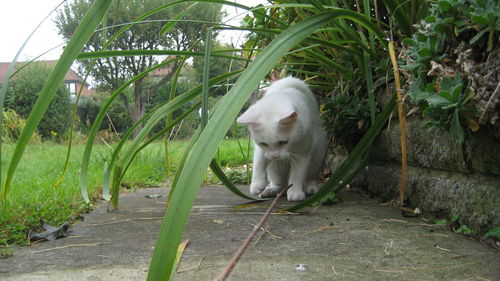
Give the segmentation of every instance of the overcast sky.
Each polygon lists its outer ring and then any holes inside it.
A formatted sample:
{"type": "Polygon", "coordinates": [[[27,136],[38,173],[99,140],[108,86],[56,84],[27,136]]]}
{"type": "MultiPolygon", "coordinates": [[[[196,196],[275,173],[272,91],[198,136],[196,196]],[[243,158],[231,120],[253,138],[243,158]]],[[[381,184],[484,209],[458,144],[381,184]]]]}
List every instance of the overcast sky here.
{"type": "MultiPolygon", "coordinates": [[[[12,61],[18,51],[28,36],[34,29],[62,0],[0,0],[0,36],[1,40],[0,49],[0,62],[7,62],[12,61]]],[[[54,15],[49,19],[48,18],[26,45],[17,61],[23,61],[32,59],[57,46],[63,43],[62,39],[59,35],[52,19],[54,15]]],[[[46,60],[50,60],[57,59],[62,52],[62,47],[59,47],[54,50],[42,56],[41,59],[46,60]]],[[[222,39],[227,42],[235,42],[240,36],[235,31],[220,35],[222,39]]],[[[266,3],[266,0],[237,0],[237,2],[247,5],[256,5],[259,3],[266,3]]],[[[229,19],[244,11],[242,10],[235,11],[235,7],[228,7],[227,10],[230,14],[229,19]]],[[[231,24],[237,25],[241,17],[232,19],[231,24]]]]}

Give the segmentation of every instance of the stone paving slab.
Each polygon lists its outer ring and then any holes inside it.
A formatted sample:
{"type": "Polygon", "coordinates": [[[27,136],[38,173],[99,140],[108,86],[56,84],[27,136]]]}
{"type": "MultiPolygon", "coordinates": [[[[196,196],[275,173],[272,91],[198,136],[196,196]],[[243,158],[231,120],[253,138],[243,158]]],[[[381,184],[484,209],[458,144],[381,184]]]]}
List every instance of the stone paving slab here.
{"type": "MultiPolygon", "coordinates": [[[[345,203],[304,209],[300,214],[273,214],[267,220],[263,231],[259,232],[227,280],[463,280],[500,280],[500,251],[485,246],[474,240],[452,232],[441,226],[429,225],[417,218],[402,218],[400,211],[355,193],[341,193],[345,203]],[[298,264],[304,265],[305,271],[297,271],[298,264]]],[[[145,280],[149,264],[165,209],[164,205],[168,192],[167,188],[149,188],[121,195],[120,210],[107,212],[107,202],[101,202],[94,211],[85,216],[85,220],[72,226],[72,234],[65,238],[14,249],[14,256],[0,260],[0,280],[145,280]],[[145,195],[163,195],[158,199],[148,199],[145,195]]],[[[246,201],[230,193],[226,188],[218,186],[205,186],[200,189],[183,238],[189,240],[174,280],[213,280],[225,267],[234,253],[262,215],[269,203],[261,203],[247,208],[235,208],[246,201]]],[[[278,202],[279,207],[289,206],[289,202],[283,199],[278,202]]]]}

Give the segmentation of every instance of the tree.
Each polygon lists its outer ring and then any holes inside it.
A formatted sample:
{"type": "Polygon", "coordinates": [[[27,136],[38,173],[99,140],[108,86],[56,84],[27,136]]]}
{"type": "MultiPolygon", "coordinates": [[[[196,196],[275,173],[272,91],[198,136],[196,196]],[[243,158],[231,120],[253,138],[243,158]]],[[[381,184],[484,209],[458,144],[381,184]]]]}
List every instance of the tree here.
{"type": "MultiPolygon", "coordinates": [[[[187,9],[192,4],[187,2],[163,10],[147,18],[145,22],[135,25],[116,39],[108,49],[113,50],[150,50],[157,49],[183,51],[188,50],[197,41],[203,38],[206,30],[210,24],[183,21],[179,22],[165,35],[161,35],[161,31],[164,25],[182,11],[188,9],[182,20],[191,20],[211,22],[220,22],[221,16],[221,4],[199,3],[193,8],[187,9]]],[[[138,56],[110,57],[97,59],[95,65],[91,67],[93,61],[87,60],[81,61],[82,66],[79,71],[89,70],[98,87],[109,90],[115,90],[125,81],[137,75],[150,67],[159,63],[159,58],[154,56],[142,55],[138,56]]],[[[138,17],[151,10],[172,1],[156,0],[146,0],[142,1],[122,0],[112,5],[107,15],[107,27],[105,32],[96,32],[86,44],[83,51],[96,51],[101,50],[106,39],[112,37],[124,24],[132,22],[138,17]]],[[[182,67],[179,62],[171,66],[171,71],[158,81],[156,85],[145,90],[144,83],[144,78],[134,81],[133,98],[128,98],[122,93],[121,99],[132,121],[136,122],[144,115],[146,102],[151,94],[155,92],[161,85],[169,81],[177,68],[182,67]]],[[[69,40],[91,4],[90,0],[74,0],[65,6],[63,10],[58,13],[55,22],[60,34],[67,40],[69,40]]]]}
{"type": "MultiPolygon", "coordinates": [[[[20,71],[15,77],[7,94],[5,108],[13,110],[23,118],[27,118],[31,111],[38,97],[38,95],[44,86],[52,70],[51,67],[42,63],[32,63],[20,71]]],[[[70,95],[66,85],[61,85],[57,90],[56,96],[49,106],[44,116],[38,126],[38,131],[43,138],[59,138],[63,136],[69,126],[71,108],[70,103],[70,95]]]]}

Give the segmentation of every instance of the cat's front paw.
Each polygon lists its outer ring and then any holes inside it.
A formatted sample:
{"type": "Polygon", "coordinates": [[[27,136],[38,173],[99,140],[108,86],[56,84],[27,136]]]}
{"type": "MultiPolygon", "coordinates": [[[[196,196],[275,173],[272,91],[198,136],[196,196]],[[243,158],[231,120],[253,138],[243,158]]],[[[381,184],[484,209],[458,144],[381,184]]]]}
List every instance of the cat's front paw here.
{"type": "Polygon", "coordinates": [[[319,189],[318,185],[314,183],[310,184],[305,188],[305,193],[309,195],[316,193],[319,189]]]}
{"type": "Polygon", "coordinates": [[[250,193],[253,195],[257,195],[261,194],[266,187],[266,182],[254,181],[250,185],[250,193]]]}
{"type": "Polygon", "coordinates": [[[274,197],[281,189],[281,188],[273,186],[267,186],[259,195],[260,198],[265,198],[274,197]]]}
{"type": "Polygon", "coordinates": [[[289,189],[287,192],[287,200],[290,201],[301,201],[305,199],[306,197],[306,195],[304,191],[297,189],[289,189]]]}

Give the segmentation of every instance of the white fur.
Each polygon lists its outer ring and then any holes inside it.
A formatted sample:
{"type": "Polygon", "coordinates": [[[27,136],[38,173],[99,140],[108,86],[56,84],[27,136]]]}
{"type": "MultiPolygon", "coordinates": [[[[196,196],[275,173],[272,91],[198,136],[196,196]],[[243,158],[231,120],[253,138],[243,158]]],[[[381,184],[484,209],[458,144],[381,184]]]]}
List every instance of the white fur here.
{"type": "Polygon", "coordinates": [[[238,118],[237,123],[248,125],[254,142],[253,174],[250,189],[251,194],[263,197],[269,197],[274,195],[289,184],[293,185],[287,192],[287,200],[292,201],[303,201],[307,194],[315,193],[318,189],[321,169],[326,151],[327,139],[320,120],[318,106],[312,93],[304,82],[291,76],[272,83],[265,95],[238,118]]]}

